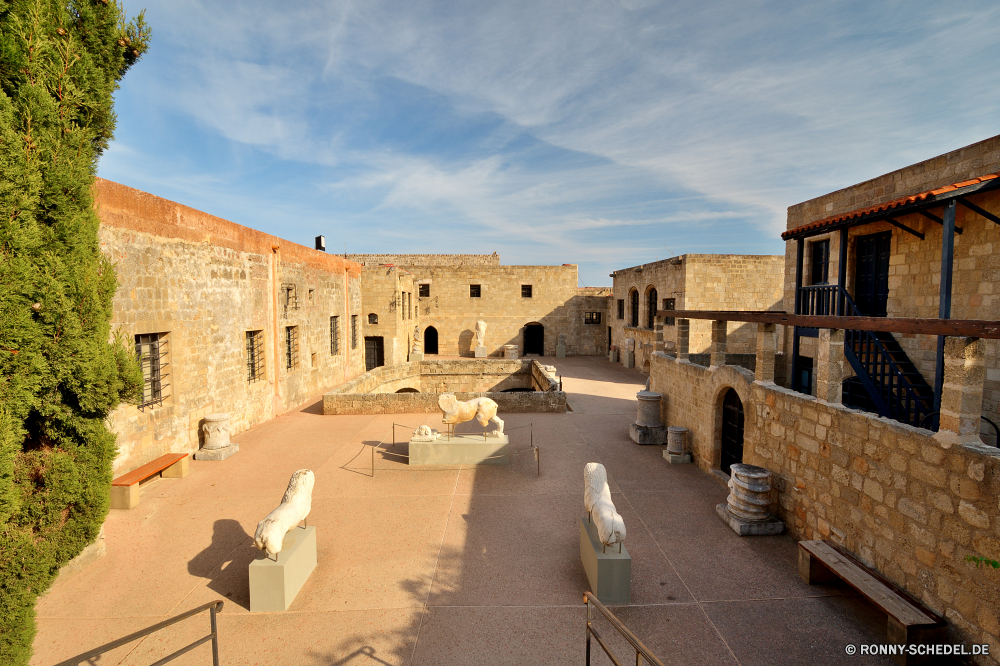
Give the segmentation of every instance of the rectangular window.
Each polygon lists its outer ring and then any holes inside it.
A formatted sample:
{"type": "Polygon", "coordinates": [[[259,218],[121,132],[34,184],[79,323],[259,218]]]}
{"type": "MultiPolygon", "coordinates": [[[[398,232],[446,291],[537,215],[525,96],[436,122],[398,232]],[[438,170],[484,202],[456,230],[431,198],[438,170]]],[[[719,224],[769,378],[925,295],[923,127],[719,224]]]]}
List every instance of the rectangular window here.
{"type": "Polygon", "coordinates": [[[351,349],[356,349],[358,344],[358,315],[351,315],[351,349]]]}
{"type": "MultiPolygon", "coordinates": [[[[667,298],[663,300],[663,310],[674,310],[676,306],[675,305],[675,298],[667,298]]],[[[665,325],[675,325],[675,317],[665,317],[665,325]]]]}
{"type": "Polygon", "coordinates": [[[521,285],[521,294],[522,298],[532,298],[532,285],[521,285]]]}
{"type": "Polygon", "coordinates": [[[298,366],[298,334],[296,326],[286,327],[285,343],[286,369],[291,370],[298,366]]]}
{"type": "Polygon", "coordinates": [[[470,286],[470,297],[475,298],[481,298],[481,285],[475,284],[470,286]]]}
{"type": "Polygon", "coordinates": [[[314,305],[315,303],[314,289],[309,289],[308,292],[309,305],[314,305]]]}
{"type": "Polygon", "coordinates": [[[418,296],[421,298],[429,298],[430,294],[430,284],[419,284],[418,287],[418,296]]]}
{"type": "Polygon", "coordinates": [[[331,355],[337,355],[339,352],[339,316],[330,316],[330,351],[331,355]]]}
{"type": "Polygon", "coordinates": [[[264,379],[264,355],[263,342],[264,338],[263,331],[246,331],[247,371],[247,380],[251,383],[264,379]]]}
{"type": "Polygon", "coordinates": [[[135,349],[142,371],[144,383],[141,403],[137,406],[142,410],[162,405],[162,400],[166,396],[168,357],[167,332],[135,335],[135,349]]]}
{"type": "Polygon", "coordinates": [[[287,319],[289,311],[298,309],[298,304],[296,286],[291,283],[284,283],[281,288],[282,290],[282,296],[283,314],[287,319]]]}
{"type": "Polygon", "coordinates": [[[811,266],[810,283],[814,285],[819,284],[827,284],[829,277],[829,258],[830,242],[829,239],[810,243],[811,255],[811,266]]]}
{"type": "Polygon", "coordinates": [[[602,314],[601,312],[585,312],[585,316],[584,321],[585,324],[601,324],[602,314]]]}
{"type": "Polygon", "coordinates": [[[625,303],[624,299],[617,299],[617,318],[622,321],[625,317],[625,303]]]}

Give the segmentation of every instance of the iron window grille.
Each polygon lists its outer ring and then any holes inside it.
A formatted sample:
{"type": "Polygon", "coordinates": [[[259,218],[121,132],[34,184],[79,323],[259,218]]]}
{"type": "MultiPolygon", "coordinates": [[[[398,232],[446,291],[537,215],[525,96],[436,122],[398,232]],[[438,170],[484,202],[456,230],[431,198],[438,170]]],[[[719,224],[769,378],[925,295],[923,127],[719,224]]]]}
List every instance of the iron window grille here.
{"type": "Polygon", "coordinates": [[[337,355],[339,352],[339,316],[330,316],[330,351],[331,355],[337,355]]]}
{"type": "Polygon", "coordinates": [[[358,343],[358,315],[351,315],[351,348],[356,350],[358,343]]]}
{"type": "Polygon", "coordinates": [[[584,323],[587,324],[601,324],[602,314],[601,312],[585,312],[584,323]]]}
{"type": "Polygon", "coordinates": [[[283,283],[281,289],[282,289],[283,311],[283,315],[287,318],[290,310],[298,310],[299,308],[296,286],[291,283],[283,283]]]}
{"type": "Polygon", "coordinates": [[[286,333],[285,338],[286,364],[286,369],[291,370],[298,366],[299,360],[298,355],[299,355],[298,332],[296,326],[290,326],[285,329],[286,333]]]}
{"type": "Polygon", "coordinates": [[[378,315],[375,313],[370,313],[368,316],[368,323],[371,325],[377,325],[378,323],[378,315]]]}
{"type": "Polygon", "coordinates": [[[264,364],[263,331],[246,331],[246,338],[247,364],[247,378],[250,383],[259,381],[264,379],[264,364]]]}
{"type": "Polygon", "coordinates": [[[521,285],[521,298],[532,298],[532,285],[521,285]]]}
{"type": "Polygon", "coordinates": [[[620,320],[624,320],[625,316],[625,299],[617,299],[617,318],[620,320]]]}
{"type": "MultiPolygon", "coordinates": [[[[675,305],[675,298],[667,298],[663,300],[663,310],[674,310],[676,306],[675,305]]],[[[666,317],[665,320],[665,325],[675,325],[675,317],[666,317]]]]}
{"type": "Polygon", "coordinates": [[[423,298],[430,298],[430,284],[419,284],[418,287],[418,297],[423,298]]]}
{"type": "Polygon", "coordinates": [[[476,284],[474,285],[470,285],[470,297],[475,298],[481,298],[481,285],[476,284]]]}
{"type": "Polygon", "coordinates": [[[165,396],[165,390],[169,385],[165,382],[169,374],[165,371],[168,366],[168,343],[167,334],[163,333],[135,335],[135,349],[142,371],[144,383],[143,388],[142,401],[138,406],[140,410],[160,406],[165,396]]]}

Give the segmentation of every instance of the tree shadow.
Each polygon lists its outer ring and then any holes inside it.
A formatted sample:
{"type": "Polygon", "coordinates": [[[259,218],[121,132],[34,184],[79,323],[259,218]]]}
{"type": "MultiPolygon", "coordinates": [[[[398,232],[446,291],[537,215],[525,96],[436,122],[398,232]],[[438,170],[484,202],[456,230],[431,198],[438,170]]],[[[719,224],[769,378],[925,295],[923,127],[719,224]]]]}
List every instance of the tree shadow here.
{"type": "Polygon", "coordinates": [[[212,542],[209,546],[195,556],[188,564],[188,574],[209,579],[207,587],[223,596],[227,600],[239,605],[248,610],[250,606],[249,579],[246,572],[259,551],[252,547],[252,539],[245,531],[238,521],[231,519],[221,519],[214,522],[212,542]]]}

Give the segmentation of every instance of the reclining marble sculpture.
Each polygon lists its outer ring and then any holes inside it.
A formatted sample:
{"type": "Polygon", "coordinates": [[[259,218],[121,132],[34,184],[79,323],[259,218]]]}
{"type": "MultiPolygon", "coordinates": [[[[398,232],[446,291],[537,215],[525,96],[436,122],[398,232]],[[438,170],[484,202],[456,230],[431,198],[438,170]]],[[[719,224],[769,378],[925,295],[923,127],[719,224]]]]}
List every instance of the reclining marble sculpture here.
{"type": "Polygon", "coordinates": [[[459,424],[475,419],[485,428],[491,420],[496,422],[498,427],[489,434],[499,437],[503,435],[504,422],[497,415],[498,404],[491,399],[483,397],[475,398],[468,401],[459,401],[454,394],[443,394],[438,398],[439,406],[443,412],[442,422],[446,424],[459,424]]]}
{"type": "Polygon", "coordinates": [[[604,466],[599,463],[587,463],[584,470],[585,486],[584,502],[593,522],[596,526],[600,540],[605,546],[622,543],[626,537],[626,531],[622,517],[617,512],[612,500],[604,466]]]}
{"type": "Polygon", "coordinates": [[[254,540],[256,548],[267,552],[268,556],[276,556],[281,550],[285,534],[308,516],[311,509],[311,497],[315,480],[314,473],[306,468],[294,472],[279,506],[258,523],[254,540]]]}
{"type": "Polygon", "coordinates": [[[428,442],[437,440],[442,435],[436,430],[432,430],[428,425],[420,425],[414,432],[411,441],[424,441],[428,442]]]}

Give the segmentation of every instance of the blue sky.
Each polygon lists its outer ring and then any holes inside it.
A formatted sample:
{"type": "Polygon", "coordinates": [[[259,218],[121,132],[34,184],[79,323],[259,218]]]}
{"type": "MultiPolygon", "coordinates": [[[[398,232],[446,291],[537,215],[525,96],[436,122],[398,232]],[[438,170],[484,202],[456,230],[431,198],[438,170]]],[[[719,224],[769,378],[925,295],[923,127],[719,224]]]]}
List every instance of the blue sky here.
{"type": "Polygon", "coordinates": [[[143,8],[154,33],[150,51],[126,77],[116,96],[117,138],[100,162],[99,175],[299,243],[325,234],[329,251],[348,252],[499,253],[503,264],[579,264],[581,285],[609,286],[611,270],[685,253],[778,254],[788,206],[1000,133],[1000,6],[993,0],[963,2],[656,2],[644,0],[485,2],[381,1],[268,3],[125,0],[130,15],[143,8]]]}

